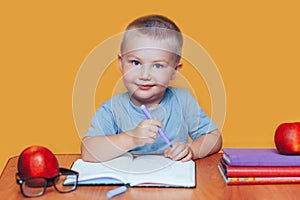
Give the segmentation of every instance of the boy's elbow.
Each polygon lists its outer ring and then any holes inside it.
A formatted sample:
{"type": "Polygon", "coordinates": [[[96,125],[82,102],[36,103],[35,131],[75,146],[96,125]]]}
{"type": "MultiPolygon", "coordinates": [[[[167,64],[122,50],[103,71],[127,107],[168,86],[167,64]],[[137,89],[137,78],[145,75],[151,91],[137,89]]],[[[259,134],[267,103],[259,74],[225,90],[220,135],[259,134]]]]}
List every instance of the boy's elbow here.
{"type": "Polygon", "coordinates": [[[95,162],[97,161],[94,156],[91,155],[93,155],[90,151],[87,146],[87,144],[85,144],[84,140],[82,140],[81,145],[81,159],[87,162],[95,162]]]}
{"type": "Polygon", "coordinates": [[[222,137],[221,134],[219,130],[216,130],[209,133],[209,138],[210,138],[208,143],[210,147],[210,151],[208,152],[206,156],[211,155],[217,153],[221,150],[223,143],[222,137]]]}
{"type": "Polygon", "coordinates": [[[219,130],[217,129],[215,130],[211,132],[210,131],[210,135],[214,138],[213,140],[215,141],[215,145],[214,145],[216,149],[220,150],[222,147],[223,141],[222,136],[219,130]]]}
{"type": "Polygon", "coordinates": [[[86,161],[90,161],[89,156],[87,153],[87,150],[83,142],[81,144],[81,156],[82,160],[86,161]]]}
{"type": "Polygon", "coordinates": [[[215,136],[217,137],[216,140],[215,149],[215,153],[219,152],[222,148],[223,142],[223,140],[220,132],[218,130],[218,134],[215,136]]]}

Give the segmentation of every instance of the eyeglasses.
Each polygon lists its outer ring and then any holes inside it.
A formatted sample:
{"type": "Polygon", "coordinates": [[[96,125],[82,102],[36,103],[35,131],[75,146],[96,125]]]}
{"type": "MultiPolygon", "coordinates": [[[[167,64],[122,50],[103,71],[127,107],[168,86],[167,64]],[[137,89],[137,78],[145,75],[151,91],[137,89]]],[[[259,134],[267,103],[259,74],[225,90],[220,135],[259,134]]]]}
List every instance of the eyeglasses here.
{"type": "Polygon", "coordinates": [[[39,177],[30,177],[22,178],[20,177],[20,173],[16,173],[16,181],[20,186],[21,193],[26,197],[35,197],[42,196],[45,192],[47,187],[50,186],[54,185],[54,187],[58,192],[62,193],[66,193],[74,191],[76,189],[79,173],[75,171],[63,168],[59,168],[59,174],[51,178],[39,177]]]}

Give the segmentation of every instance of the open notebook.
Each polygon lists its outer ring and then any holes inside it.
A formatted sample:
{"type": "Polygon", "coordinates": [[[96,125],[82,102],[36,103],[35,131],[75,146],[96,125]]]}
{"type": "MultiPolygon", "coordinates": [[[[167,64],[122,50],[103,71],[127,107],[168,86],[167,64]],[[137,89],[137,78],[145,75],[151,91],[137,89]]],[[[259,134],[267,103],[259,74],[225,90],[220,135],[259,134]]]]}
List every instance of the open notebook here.
{"type": "MultiPolygon", "coordinates": [[[[78,185],[127,185],[131,187],[183,187],[192,188],[196,186],[195,179],[195,162],[191,160],[187,162],[177,161],[172,161],[171,159],[158,155],[146,155],[135,157],[128,153],[109,161],[99,163],[90,162],[86,162],[81,159],[75,161],[72,166],[72,170],[79,172],[79,176],[78,185]]],[[[64,183],[68,185],[68,180],[64,183]]]]}

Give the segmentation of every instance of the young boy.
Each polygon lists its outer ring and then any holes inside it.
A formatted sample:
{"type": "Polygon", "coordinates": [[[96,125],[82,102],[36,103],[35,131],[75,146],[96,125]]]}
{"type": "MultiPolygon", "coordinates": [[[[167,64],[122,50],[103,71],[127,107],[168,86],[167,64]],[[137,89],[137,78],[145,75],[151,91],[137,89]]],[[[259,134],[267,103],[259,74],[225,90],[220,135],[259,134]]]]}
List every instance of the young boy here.
{"type": "Polygon", "coordinates": [[[182,35],[177,25],[164,16],[156,15],[151,15],[136,19],[129,24],[124,34],[120,53],[118,56],[119,67],[123,75],[123,82],[128,92],[114,96],[109,100],[102,104],[95,114],[92,119],[91,125],[82,141],[82,158],[86,161],[96,162],[109,160],[128,152],[135,154],[161,154],[174,160],[178,160],[187,161],[191,159],[198,159],[217,152],[221,149],[222,143],[221,135],[216,126],[208,116],[203,111],[196,101],[186,90],[182,89],[169,87],[169,81],[175,78],[182,66],[180,62],[182,43],[182,35]],[[139,107],[144,104],[149,110],[154,119],[147,119],[139,107]],[[159,127],[163,130],[172,144],[171,148],[158,133],[159,127]],[[192,142],[188,144],[188,135],[192,138],[192,142]]]}

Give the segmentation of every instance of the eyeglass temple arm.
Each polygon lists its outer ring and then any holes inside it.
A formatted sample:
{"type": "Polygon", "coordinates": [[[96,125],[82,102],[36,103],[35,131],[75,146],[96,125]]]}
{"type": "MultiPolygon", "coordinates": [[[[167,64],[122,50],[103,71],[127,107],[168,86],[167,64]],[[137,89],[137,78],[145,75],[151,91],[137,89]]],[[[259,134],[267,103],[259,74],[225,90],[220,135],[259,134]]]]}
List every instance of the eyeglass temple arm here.
{"type": "Polygon", "coordinates": [[[70,175],[74,174],[78,175],[80,174],[76,171],[71,170],[69,169],[63,168],[59,168],[60,173],[67,174],[65,175],[70,175]]]}

